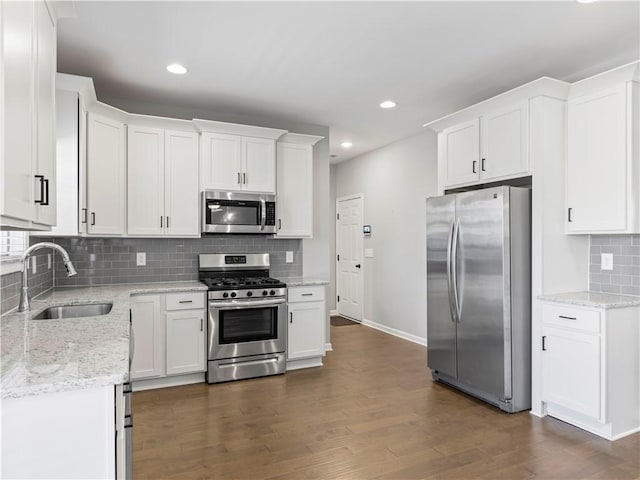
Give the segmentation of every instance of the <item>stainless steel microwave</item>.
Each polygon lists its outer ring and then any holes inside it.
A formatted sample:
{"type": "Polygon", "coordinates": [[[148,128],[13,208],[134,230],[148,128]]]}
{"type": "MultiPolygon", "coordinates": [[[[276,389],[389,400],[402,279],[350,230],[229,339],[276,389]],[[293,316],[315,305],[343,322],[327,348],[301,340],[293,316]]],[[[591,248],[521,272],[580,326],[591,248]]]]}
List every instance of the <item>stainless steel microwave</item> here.
{"type": "Polygon", "coordinates": [[[205,190],[202,194],[202,233],[263,234],[275,234],[275,208],[276,196],[267,194],[232,192],[213,190],[205,190]]]}

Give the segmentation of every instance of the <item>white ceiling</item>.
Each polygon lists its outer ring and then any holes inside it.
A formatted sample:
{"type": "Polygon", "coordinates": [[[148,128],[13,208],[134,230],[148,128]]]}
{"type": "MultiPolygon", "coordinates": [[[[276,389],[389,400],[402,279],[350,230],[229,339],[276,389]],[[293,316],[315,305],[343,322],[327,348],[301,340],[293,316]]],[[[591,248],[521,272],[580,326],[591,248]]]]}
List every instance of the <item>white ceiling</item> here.
{"type": "Polygon", "coordinates": [[[77,18],[60,20],[58,34],[58,71],[94,77],[98,98],[111,97],[200,108],[236,115],[250,115],[330,126],[330,153],[338,156],[333,161],[345,160],[421,131],[422,124],[545,75],[570,82],[640,58],[640,1],[581,4],[570,2],[166,2],[75,2],[77,18]],[[166,64],[179,61],[190,69],[185,76],[167,74],[166,64]],[[394,110],[381,110],[377,104],[390,97],[399,104],[394,110]],[[339,146],[344,139],[354,143],[348,152],[339,146]]]}

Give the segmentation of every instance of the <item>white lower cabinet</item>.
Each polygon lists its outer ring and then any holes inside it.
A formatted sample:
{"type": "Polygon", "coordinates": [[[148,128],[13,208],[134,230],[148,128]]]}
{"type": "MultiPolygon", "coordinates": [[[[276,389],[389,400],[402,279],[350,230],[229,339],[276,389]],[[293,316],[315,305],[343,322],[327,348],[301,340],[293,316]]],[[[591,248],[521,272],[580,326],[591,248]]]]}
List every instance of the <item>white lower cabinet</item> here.
{"type": "MultiPolygon", "coordinates": [[[[205,293],[199,291],[136,296],[131,298],[132,324],[134,336],[133,359],[131,369],[131,379],[136,381],[155,379],[161,382],[145,386],[164,386],[161,380],[166,377],[177,375],[200,373],[205,371],[206,326],[205,293]]],[[[138,389],[146,384],[137,382],[133,385],[138,389]]]]}
{"type": "Polygon", "coordinates": [[[640,307],[604,309],[544,303],[542,307],[543,316],[542,361],[543,387],[542,398],[548,414],[613,441],[640,430],[640,384],[639,329],[640,307]]]}
{"type": "Polygon", "coordinates": [[[324,286],[312,286],[308,287],[288,287],[288,309],[289,313],[287,339],[287,370],[322,365],[322,358],[325,352],[325,331],[326,323],[324,286]]]}
{"type": "Polygon", "coordinates": [[[77,478],[109,479],[120,478],[116,471],[122,471],[122,454],[118,457],[116,445],[118,441],[118,424],[122,424],[123,411],[116,403],[119,391],[122,398],[122,385],[110,385],[73,390],[47,393],[17,398],[3,398],[0,411],[2,428],[0,434],[0,478],[49,479],[66,479],[77,478]]]}

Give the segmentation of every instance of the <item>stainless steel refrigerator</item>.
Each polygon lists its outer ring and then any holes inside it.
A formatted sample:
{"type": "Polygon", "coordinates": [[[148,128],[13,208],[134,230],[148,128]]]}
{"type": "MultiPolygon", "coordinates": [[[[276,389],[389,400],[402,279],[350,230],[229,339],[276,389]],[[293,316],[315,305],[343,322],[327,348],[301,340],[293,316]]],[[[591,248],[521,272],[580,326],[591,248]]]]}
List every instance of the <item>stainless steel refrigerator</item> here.
{"type": "Polygon", "coordinates": [[[496,187],[427,199],[427,315],[428,365],[435,380],[448,384],[511,413],[531,408],[531,239],[530,190],[525,188],[496,187]]]}

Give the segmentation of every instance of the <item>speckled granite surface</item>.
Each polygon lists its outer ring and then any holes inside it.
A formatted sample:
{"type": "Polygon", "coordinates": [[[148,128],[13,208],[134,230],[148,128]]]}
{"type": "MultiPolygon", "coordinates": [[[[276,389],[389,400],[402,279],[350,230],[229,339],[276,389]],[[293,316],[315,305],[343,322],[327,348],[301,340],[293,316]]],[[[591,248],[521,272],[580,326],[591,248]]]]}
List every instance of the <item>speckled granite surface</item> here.
{"type": "Polygon", "coordinates": [[[31,311],[24,313],[10,312],[0,317],[0,363],[1,371],[0,392],[2,398],[35,395],[44,393],[118,384],[128,381],[129,371],[129,299],[131,295],[201,290],[206,291],[206,286],[199,282],[187,282],[128,284],[99,287],[61,287],[31,300],[31,311]],[[34,316],[50,306],[85,303],[100,303],[113,302],[112,312],[104,316],[53,320],[31,320],[34,316]]]}
{"type": "Polygon", "coordinates": [[[312,278],[298,277],[279,277],[278,279],[286,283],[288,287],[303,286],[327,285],[330,283],[326,280],[316,279],[312,278]]]}
{"type": "Polygon", "coordinates": [[[607,309],[630,307],[640,305],[640,297],[636,296],[599,293],[597,292],[581,291],[583,292],[572,292],[541,295],[537,298],[543,301],[607,309]]]}

